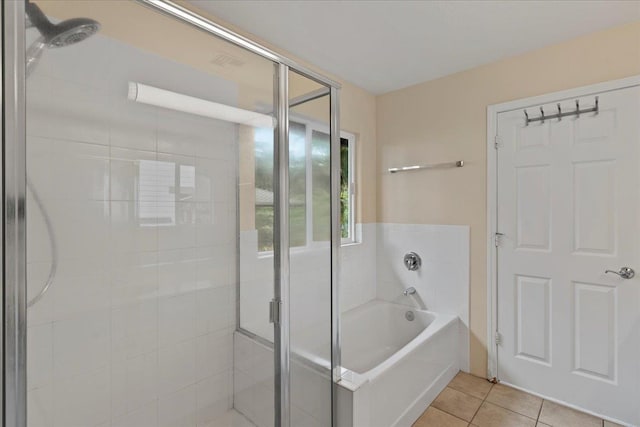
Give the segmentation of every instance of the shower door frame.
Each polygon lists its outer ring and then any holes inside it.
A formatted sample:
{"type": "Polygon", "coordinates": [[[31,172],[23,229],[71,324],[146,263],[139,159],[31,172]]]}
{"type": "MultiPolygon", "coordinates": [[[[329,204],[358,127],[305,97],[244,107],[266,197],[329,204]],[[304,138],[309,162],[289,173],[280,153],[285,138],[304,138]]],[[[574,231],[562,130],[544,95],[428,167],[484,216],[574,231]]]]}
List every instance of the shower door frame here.
{"type": "MultiPolygon", "coordinates": [[[[27,356],[26,277],[26,153],[25,0],[2,1],[2,150],[0,154],[2,162],[2,246],[1,250],[3,282],[0,309],[3,325],[0,331],[1,382],[0,401],[2,424],[7,427],[27,427],[27,383],[26,360],[27,356]]],[[[341,346],[339,330],[339,306],[338,283],[340,236],[340,168],[339,83],[175,3],[168,0],[134,0],[139,3],[272,61],[278,70],[275,77],[276,89],[277,124],[275,132],[278,156],[273,159],[278,187],[276,193],[283,195],[288,194],[288,113],[290,106],[288,95],[288,72],[293,71],[322,85],[330,91],[331,177],[331,298],[332,425],[337,425],[337,383],[340,379],[341,365],[341,346]]],[[[276,245],[281,256],[274,257],[276,276],[273,296],[281,306],[282,320],[274,326],[275,426],[290,427],[289,302],[289,250],[287,214],[288,202],[283,196],[275,205],[280,232],[275,234],[276,245]]]]}

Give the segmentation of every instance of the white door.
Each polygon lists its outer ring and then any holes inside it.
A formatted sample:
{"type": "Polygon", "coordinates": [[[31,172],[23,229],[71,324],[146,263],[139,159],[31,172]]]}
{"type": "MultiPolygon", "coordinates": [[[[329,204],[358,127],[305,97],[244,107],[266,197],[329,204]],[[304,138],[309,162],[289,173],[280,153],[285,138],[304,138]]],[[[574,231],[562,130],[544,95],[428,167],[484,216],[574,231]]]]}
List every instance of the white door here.
{"type": "MultiPolygon", "coordinates": [[[[599,97],[599,113],[531,123],[526,127],[523,110],[498,114],[498,133],[501,144],[497,150],[498,213],[497,230],[502,234],[497,248],[498,282],[498,329],[501,340],[498,350],[498,380],[637,427],[640,423],[640,87],[633,87],[578,98],[581,109],[594,106],[595,96],[599,97]],[[604,270],[619,271],[621,267],[629,267],[638,272],[634,278],[626,279],[604,270]]],[[[563,112],[576,108],[574,99],[558,100],[563,112]]],[[[547,116],[557,112],[557,103],[542,106],[547,116]]],[[[539,105],[527,110],[531,118],[540,116],[539,105]]]]}

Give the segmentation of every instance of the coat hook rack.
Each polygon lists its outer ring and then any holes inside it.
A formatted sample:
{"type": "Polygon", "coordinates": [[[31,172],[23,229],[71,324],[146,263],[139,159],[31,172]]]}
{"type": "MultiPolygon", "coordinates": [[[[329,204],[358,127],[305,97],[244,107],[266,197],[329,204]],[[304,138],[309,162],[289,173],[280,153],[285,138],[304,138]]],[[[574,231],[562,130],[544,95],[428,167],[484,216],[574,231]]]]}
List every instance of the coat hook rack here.
{"type": "Polygon", "coordinates": [[[546,115],[542,106],[538,108],[540,108],[540,116],[536,117],[530,118],[528,113],[526,109],[524,110],[525,120],[525,125],[529,126],[529,123],[538,121],[542,123],[546,120],[557,119],[561,121],[563,117],[571,116],[575,116],[579,119],[581,114],[592,113],[599,114],[599,98],[597,95],[595,98],[595,104],[592,108],[580,109],[579,100],[575,100],[575,110],[571,111],[563,112],[560,103],[557,104],[557,113],[552,115],[546,115]]]}

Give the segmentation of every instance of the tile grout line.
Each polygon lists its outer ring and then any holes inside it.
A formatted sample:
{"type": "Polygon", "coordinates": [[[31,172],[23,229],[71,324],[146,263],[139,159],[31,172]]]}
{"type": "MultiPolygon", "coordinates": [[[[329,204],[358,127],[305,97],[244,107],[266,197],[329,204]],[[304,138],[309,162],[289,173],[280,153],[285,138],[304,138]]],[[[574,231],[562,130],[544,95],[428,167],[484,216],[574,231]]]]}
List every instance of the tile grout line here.
{"type": "MultiPolygon", "coordinates": [[[[484,403],[486,402],[505,410],[532,420],[536,423],[536,427],[537,426],[541,412],[544,399],[542,401],[537,417],[535,419],[526,415],[502,406],[496,403],[488,402],[487,399],[490,393],[494,387],[496,383],[492,383],[492,384],[477,410],[475,412],[471,420],[472,421],[467,421],[452,414],[440,408],[440,410],[450,415],[467,422],[470,427],[476,427],[472,422],[475,417],[484,403]]],[[[444,388],[450,388],[454,390],[464,394],[467,396],[477,398],[477,397],[470,394],[464,391],[458,389],[454,387],[450,387],[449,384],[444,388]]],[[[433,407],[430,404],[429,407],[433,407]]]]}
{"type": "Polygon", "coordinates": [[[477,414],[484,404],[491,391],[495,385],[494,383],[491,383],[491,385],[485,396],[482,401],[478,408],[475,412],[470,422],[469,421],[469,426],[472,426],[471,422],[474,420],[477,414]]]}
{"type": "Polygon", "coordinates": [[[542,410],[542,409],[544,405],[545,399],[542,399],[542,400],[538,414],[536,420],[536,427],[539,422],[540,424],[540,417],[542,410]]]}

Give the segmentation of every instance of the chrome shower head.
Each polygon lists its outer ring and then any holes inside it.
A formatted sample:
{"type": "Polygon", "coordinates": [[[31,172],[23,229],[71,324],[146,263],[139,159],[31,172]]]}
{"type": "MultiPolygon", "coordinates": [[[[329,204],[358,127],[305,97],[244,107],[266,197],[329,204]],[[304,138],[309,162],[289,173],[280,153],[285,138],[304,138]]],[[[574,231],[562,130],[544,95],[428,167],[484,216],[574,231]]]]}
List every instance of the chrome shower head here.
{"type": "Polygon", "coordinates": [[[54,31],[47,35],[45,42],[49,48],[55,48],[68,46],[82,41],[98,32],[100,28],[100,24],[93,20],[86,18],[73,18],[64,21],[54,26],[54,31]]]}
{"type": "Polygon", "coordinates": [[[27,77],[32,72],[39,60],[44,49],[49,48],[56,48],[68,46],[82,41],[98,32],[100,28],[100,23],[94,20],[87,18],[72,18],[56,24],[51,23],[38,6],[32,2],[27,2],[26,9],[27,16],[32,25],[37,28],[41,35],[28,49],[26,53],[26,71],[27,77]]]}

